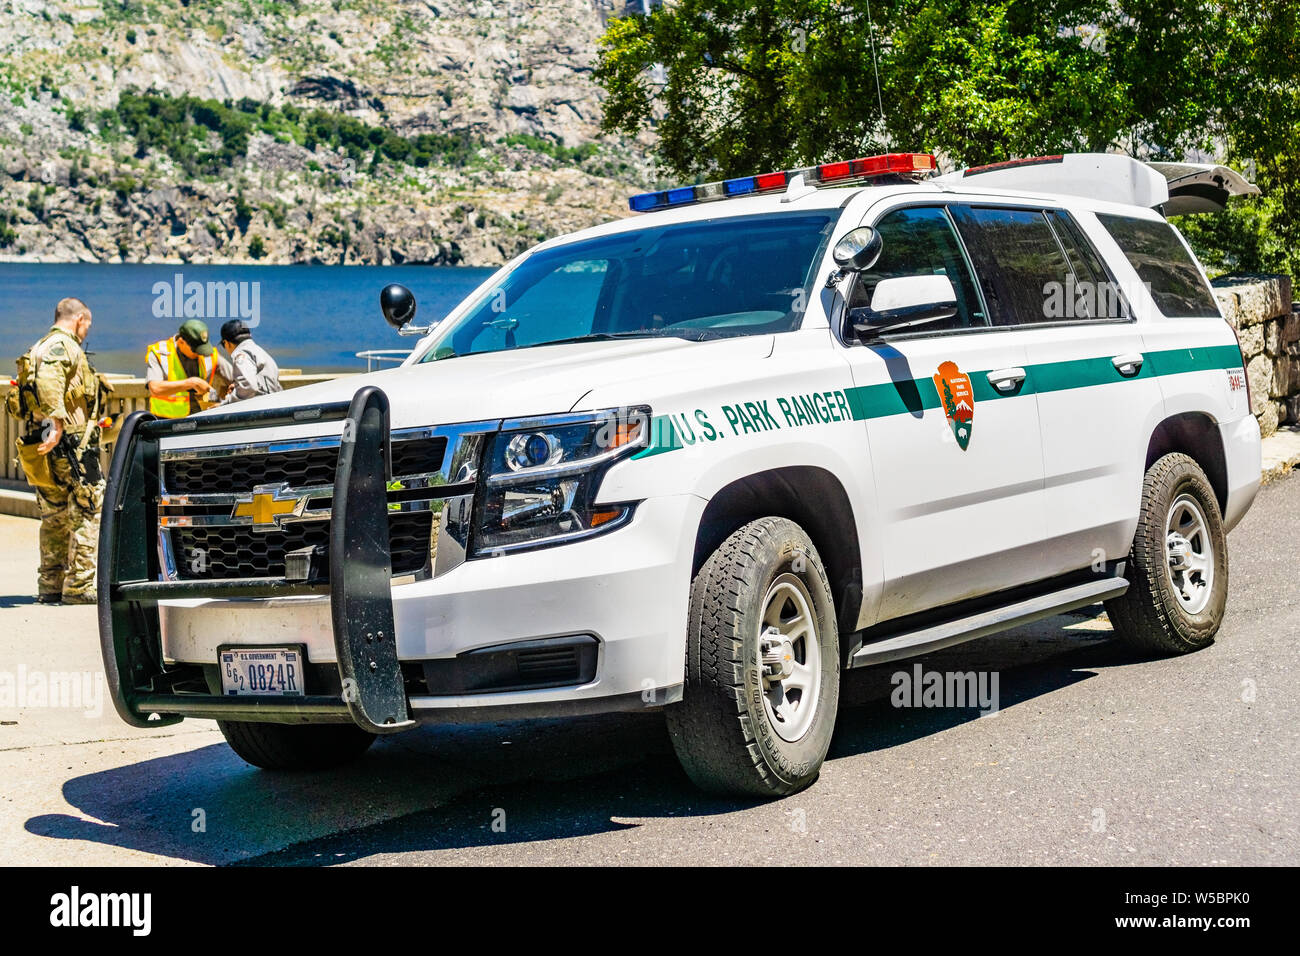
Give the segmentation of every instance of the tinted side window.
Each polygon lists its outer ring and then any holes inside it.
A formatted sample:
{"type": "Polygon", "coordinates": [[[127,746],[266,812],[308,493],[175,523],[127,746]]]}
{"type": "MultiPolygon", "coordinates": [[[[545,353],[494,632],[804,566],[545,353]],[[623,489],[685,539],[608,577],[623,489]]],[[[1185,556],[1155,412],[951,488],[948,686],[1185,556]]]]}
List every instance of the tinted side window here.
{"type": "Polygon", "coordinates": [[[1036,210],[969,207],[954,207],[954,215],[982,281],[993,325],[1012,325],[1048,321],[1059,318],[1046,313],[1053,284],[1064,285],[1073,275],[1044,212],[1036,210]]]}
{"type": "Polygon", "coordinates": [[[1062,294],[1061,319],[1127,319],[1131,317],[1131,311],[1120,287],[1072,216],[1064,210],[1054,209],[1048,214],[1075,275],[1076,283],[1073,289],[1067,285],[1062,294]]]}
{"type": "Polygon", "coordinates": [[[1218,314],[1217,304],[1197,267],[1168,223],[1120,216],[1098,214],[1099,220],[1119,246],[1143,283],[1147,284],[1157,307],[1166,317],[1214,316],[1218,314]]]}
{"type": "Polygon", "coordinates": [[[924,331],[984,326],[988,324],[967,262],[959,241],[944,210],[939,207],[911,207],[890,212],[875,225],[883,240],[883,251],[877,263],[869,270],[858,275],[848,296],[848,307],[869,306],[876,286],[881,279],[920,275],[946,275],[953,285],[958,305],[956,315],[950,319],[925,325],[924,331]]]}

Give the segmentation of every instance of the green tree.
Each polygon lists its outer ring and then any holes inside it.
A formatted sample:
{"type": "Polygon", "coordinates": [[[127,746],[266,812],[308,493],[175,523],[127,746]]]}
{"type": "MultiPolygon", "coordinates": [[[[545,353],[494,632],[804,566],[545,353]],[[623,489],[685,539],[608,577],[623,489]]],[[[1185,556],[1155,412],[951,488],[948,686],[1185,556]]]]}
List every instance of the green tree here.
{"type": "Polygon", "coordinates": [[[630,135],[653,128],[660,160],[675,176],[686,178],[742,175],[889,149],[935,151],[959,166],[1045,153],[1118,149],[1152,159],[1178,159],[1197,149],[1237,163],[1253,158],[1268,197],[1244,203],[1187,231],[1223,262],[1295,270],[1300,259],[1300,202],[1300,0],[996,0],[843,0],[775,0],[761,9],[741,3],[684,0],[649,13],[613,20],[602,40],[596,77],[606,90],[604,129],[630,135]]]}
{"type": "Polygon", "coordinates": [[[602,42],[596,78],[606,88],[605,130],[634,134],[651,124],[657,130],[659,158],[679,175],[732,175],[781,165],[790,159],[805,162],[847,154],[878,144],[874,135],[877,95],[871,65],[872,32],[857,7],[821,0],[776,0],[760,6],[728,0],[685,0],[647,15],[613,20],[602,42]],[[652,70],[662,68],[667,83],[656,84],[652,70]]]}
{"type": "Polygon", "coordinates": [[[979,163],[1049,151],[1135,147],[1166,155],[1209,145],[1227,105],[1225,94],[1242,72],[1230,66],[1241,25],[1225,5],[1176,0],[1143,0],[1116,5],[1106,0],[1003,0],[991,4],[966,0],[851,0],[780,0],[761,11],[747,4],[687,0],[649,13],[613,21],[602,41],[596,79],[606,88],[605,129],[631,134],[654,125],[661,159],[677,174],[738,174],[814,162],[870,148],[939,149],[957,163],[979,163]]]}
{"type": "Polygon", "coordinates": [[[880,68],[890,139],[898,148],[940,151],[957,164],[975,164],[1059,151],[1092,151],[1108,147],[1122,126],[1123,98],[1091,26],[1101,15],[1104,5],[1088,3],[1029,4],[1014,0],[986,5],[959,0],[942,0],[936,3],[909,2],[898,5],[880,68]]]}
{"type": "Polygon", "coordinates": [[[1300,279],[1300,1],[1274,0],[1263,5],[1235,4],[1230,7],[1230,29],[1221,56],[1227,80],[1221,85],[1225,101],[1220,127],[1229,160],[1254,162],[1262,195],[1231,206],[1224,213],[1184,218],[1178,223],[1208,266],[1225,271],[1285,272],[1300,279]]]}

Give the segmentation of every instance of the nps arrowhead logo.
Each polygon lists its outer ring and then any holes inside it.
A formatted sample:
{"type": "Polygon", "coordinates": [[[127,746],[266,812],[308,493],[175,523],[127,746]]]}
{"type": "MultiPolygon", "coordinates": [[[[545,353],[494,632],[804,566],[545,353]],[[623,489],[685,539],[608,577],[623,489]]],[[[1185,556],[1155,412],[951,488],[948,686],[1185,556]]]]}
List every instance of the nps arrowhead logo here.
{"type": "Polygon", "coordinates": [[[968,447],[972,429],[974,398],[970,379],[966,374],[961,372],[953,361],[945,361],[939,367],[933,379],[944,412],[960,447],[964,450],[968,447]]]}

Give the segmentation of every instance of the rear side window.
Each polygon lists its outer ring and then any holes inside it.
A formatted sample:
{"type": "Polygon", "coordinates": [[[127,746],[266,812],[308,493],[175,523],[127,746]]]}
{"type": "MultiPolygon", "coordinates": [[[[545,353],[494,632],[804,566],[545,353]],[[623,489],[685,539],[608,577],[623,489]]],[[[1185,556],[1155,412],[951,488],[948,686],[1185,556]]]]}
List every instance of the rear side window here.
{"type": "Polygon", "coordinates": [[[1072,216],[1063,209],[1052,209],[1048,214],[1075,275],[1075,282],[1073,288],[1067,283],[1063,293],[1062,307],[1057,309],[1067,319],[1127,320],[1131,318],[1131,311],[1122,290],[1072,216]]]}
{"type": "Polygon", "coordinates": [[[1113,215],[1098,214],[1098,219],[1116,242],[1142,281],[1149,289],[1158,309],[1167,317],[1218,316],[1217,305],[1198,268],[1168,223],[1113,215]]]}
{"type": "Polygon", "coordinates": [[[1058,317],[1047,314],[1051,291],[1062,287],[1073,275],[1059,242],[1044,213],[1039,210],[967,207],[954,207],[953,212],[983,286],[993,325],[1004,326],[1042,322],[1058,317]]]}

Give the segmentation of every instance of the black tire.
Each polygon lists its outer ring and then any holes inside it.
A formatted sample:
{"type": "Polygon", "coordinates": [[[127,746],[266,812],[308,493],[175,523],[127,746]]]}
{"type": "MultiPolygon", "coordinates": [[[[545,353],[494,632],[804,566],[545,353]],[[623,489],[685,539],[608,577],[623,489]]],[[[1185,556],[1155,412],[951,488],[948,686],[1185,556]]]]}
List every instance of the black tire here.
{"type": "MultiPolygon", "coordinates": [[[[767,517],[751,522],[732,534],[703,564],[692,585],[687,639],[684,699],[666,709],[667,726],[677,755],[690,779],[707,792],[775,798],[796,793],[815,781],[830,744],[838,705],[840,665],[836,618],[827,574],[813,543],[798,525],[784,518],[767,517]],[[780,616],[781,587],[802,594],[814,623],[815,635],[803,637],[793,649],[795,661],[821,677],[812,694],[812,711],[798,713],[799,722],[812,720],[795,740],[782,739],[765,704],[760,641],[765,606],[780,616]],[[807,644],[815,638],[820,666],[811,666],[807,644]],[[801,593],[792,578],[803,584],[801,593]]],[[[797,726],[786,724],[784,729],[793,734],[797,726]]]]}
{"type": "Polygon", "coordinates": [[[317,724],[299,725],[217,720],[219,727],[233,751],[248,763],[263,769],[277,771],[300,771],[328,769],[350,762],[365,752],[376,737],[351,724],[317,724]]]}
{"type": "Polygon", "coordinates": [[[1223,621],[1228,584],[1228,564],[1226,540],[1217,499],[1202,469],[1187,455],[1176,453],[1163,456],[1149,468],[1144,479],[1141,512],[1126,570],[1130,585],[1125,594],[1104,603],[1117,636],[1132,649],[1144,655],[1184,654],[1211,645],[1223,621]],[[1195,502],[1204,518],[1204,536],[1213,553],[1208,564],[1213,573],[1205,605],[1192,611],[1179,599],[1174,577],[1184,572],[1172,572],[1167,536],[1171,507],[1185,495],[1195,502]]]}

